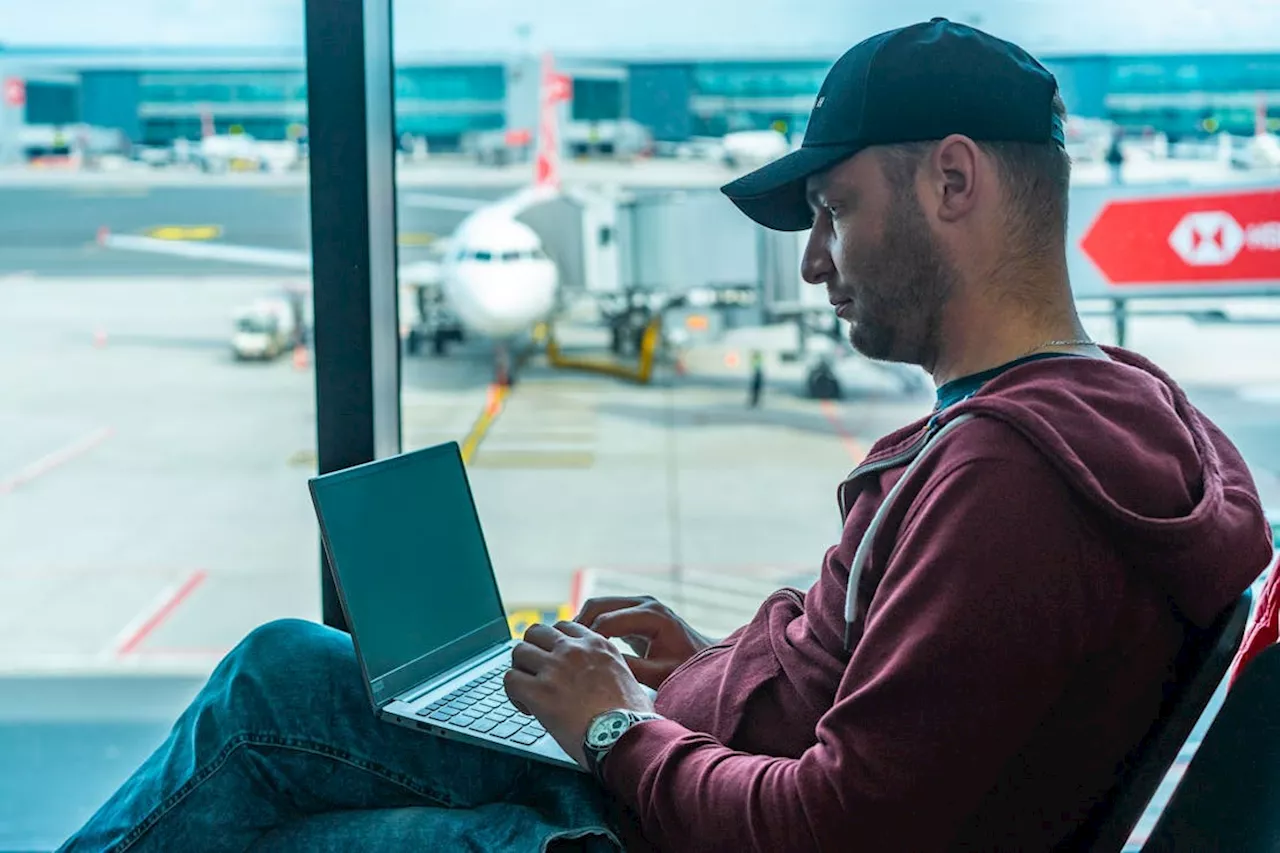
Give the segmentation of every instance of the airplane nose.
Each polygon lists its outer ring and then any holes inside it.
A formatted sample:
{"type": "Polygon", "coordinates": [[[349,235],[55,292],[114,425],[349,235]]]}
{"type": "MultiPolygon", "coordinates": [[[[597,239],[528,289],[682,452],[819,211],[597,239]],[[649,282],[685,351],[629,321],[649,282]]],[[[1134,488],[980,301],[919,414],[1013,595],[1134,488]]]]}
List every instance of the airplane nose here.
{"type": "Polygon", "coordinates": [[[506,335],[515,334],[530,328],[549,314],[554,305],[555,278],[536,268],[519,270],[509,268],[500,272],[492,271],[469,276],[465,282],[459,282],[461,291],[452,302],[467,324],[481,332],[493,335],[506,335]]]}
{"type": "Polygon", "coordinates": [[[516,277],[506,281],[500,277],[494,277],[480,284],[478,295],[485,307],[493,311],[516,315],[529,315],[538,310],[547,303],[549,289],[543,281],[536,279],[523,279],[516,277]]]}

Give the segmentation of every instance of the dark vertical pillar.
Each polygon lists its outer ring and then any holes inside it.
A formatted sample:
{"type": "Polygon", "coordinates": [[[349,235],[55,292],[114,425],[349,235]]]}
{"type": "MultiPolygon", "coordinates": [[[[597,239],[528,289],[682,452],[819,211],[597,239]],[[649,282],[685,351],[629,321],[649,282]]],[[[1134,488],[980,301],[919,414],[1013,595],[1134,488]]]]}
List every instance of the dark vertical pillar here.
{"type": "MultiPolygon", "coordinates": [[[[400,452],[400,371],[396,290],[396,244],[391,0],[305,0],[310,166],[310,206],[315,335],[315,367],[319,473],[326,473],[400,452]]],[[[322,603],[324,623],[346,629],[326,557],[322,559],[322,603]]]]}

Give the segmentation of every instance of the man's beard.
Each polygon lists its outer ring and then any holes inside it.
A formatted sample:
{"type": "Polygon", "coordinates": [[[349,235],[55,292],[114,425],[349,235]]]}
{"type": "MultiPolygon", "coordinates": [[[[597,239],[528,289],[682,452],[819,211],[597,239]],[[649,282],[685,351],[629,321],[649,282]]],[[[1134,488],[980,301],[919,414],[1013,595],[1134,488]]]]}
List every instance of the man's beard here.
{"type": "Polygon", "coordinates": [[[850,252],[848,267],[855,272],[850,340],[856,350],[871,359],[931,365],[937,358],[942,310],[952,291],[956,275],[933,236],[915,198],[908,192],[897,192],[887,216],[880,245],[850,252]]]}

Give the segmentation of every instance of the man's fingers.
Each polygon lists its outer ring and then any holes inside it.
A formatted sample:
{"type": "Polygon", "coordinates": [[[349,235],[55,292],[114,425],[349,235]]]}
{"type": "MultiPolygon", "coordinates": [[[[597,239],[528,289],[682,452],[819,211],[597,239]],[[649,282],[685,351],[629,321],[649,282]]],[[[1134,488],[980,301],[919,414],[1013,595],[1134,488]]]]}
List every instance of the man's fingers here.
{"type": "Polygon", "coordinates": [[[632,634],[620,638],[633,650],[635,654],[641,657],[647,657],[649,653],[653,638],[632,634]]]}
{"type": "Polygon", "coordinates": [[[523,638],[525,642],[547,651],[552,651],[555,643],[563,637],[563,633],[545,624],[535,623],[526,630],[523,638]]]}
{"type": "Polygon", "coordinates": [[[614,597],[602,597],[589,599],[584,605],[574,621],[589,627],[601,614],[625,608],[635,607],[643,603],[646,599],[635,597],[614,597]]]}
{"type": "Polygon", "coordinates": [[[528,700],[538,684],[536,677],[516,669],[506,671],[504,678],[504,687],[508,698],[516,709],[521,713],[532,716],[528,700]]]}
{"type": "Polygon", "coordinates": [[[551,653],[529,643],[523,642],[515,646],[512,652],[512,664],[514,669],[536,676],[545,666],[551,657],[551,653]]]}
{"type": "Polygon", "coordinates": [[[669,666],[661,663],[630,655],[623,655],[624,659],[636,680],[656,690],[661,682],[666,677],[669,666]]]}
{"type": "Polygon", "coordinates": [[[585,637],[590,635],[591,631],[585,626],[579,623],[572,621],[561,621],[556,623],[553,627],[557,630],[566,635],[573,637],[585,637]]]}
{"type": "Polygon", "coordinates": [[[590,629],[606,637],[625,637],[633,635],[651,639],[660,632],[667,620],[651,610],[636,607],[603,614],[589,624],[590,629]]]}

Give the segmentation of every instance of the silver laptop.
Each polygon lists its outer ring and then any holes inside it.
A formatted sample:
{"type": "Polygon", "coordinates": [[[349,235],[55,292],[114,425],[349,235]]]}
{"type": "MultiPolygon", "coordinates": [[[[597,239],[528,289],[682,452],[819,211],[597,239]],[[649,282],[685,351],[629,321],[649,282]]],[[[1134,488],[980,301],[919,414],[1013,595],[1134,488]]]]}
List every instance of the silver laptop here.
{"type": "Polygon", "coordinates": [[[382,719],[425,732],[581,770],[534,718],[519,713],[507,700],[502,677],[511,664],[512,638],[458,444],[450,442],[311,478],[308,484],[340,598],[374,710],[382,719]]]}

